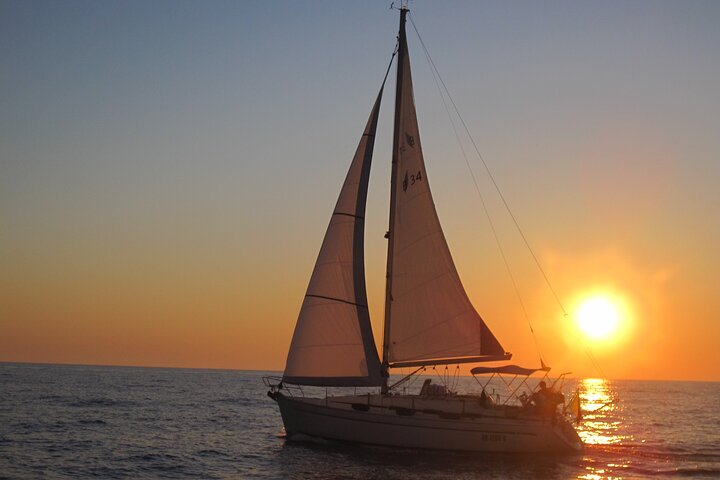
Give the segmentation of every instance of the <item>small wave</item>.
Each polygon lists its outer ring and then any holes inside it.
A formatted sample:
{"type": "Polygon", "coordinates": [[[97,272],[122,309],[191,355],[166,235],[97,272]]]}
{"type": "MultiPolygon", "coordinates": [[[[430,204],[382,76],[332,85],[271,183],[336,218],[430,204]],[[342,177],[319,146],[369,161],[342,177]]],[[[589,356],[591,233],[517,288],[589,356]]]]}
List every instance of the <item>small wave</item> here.
{"type": "Polygon", "coordinates": [[[74,449],[65,444],[54,444],[46,447],[46,451],[50,453],[56,453],[69,452],[74,451],[74,449]]]}
{"type": "Polygon", "coordinates": [[[57,421],[49,420],[45,422],[39,419],[38,420],[17,422],[14,426],[16,430],[23,433],[30,434],[40,431],[51,433],[67,432],[68,427],[68,423],[63,421],[57,421]]]}
{"type": "Polygon", "coordinates": [[[196,452],[197,455],[203,457],[226,457],[229,456],[225,453],[212,449],[204,449],[196,452]]]}
{"type": "Polygon", "coordinates": [[[81,419],[77,421],[77,424],[84,425],[105,425],[108,423],[103,420],[99,419],[81,419]]]}
{"type": "Polygon", "coordinates": [[[669,473],[669,475],[674,475],[694,477],[701,475],[703,476],[714,477],[720,476],[720,468],[679,468],[669,473]]]}
{"type": "Polygon", "coordinates": [[[212,403],[227,404],[243,406],[257,404],[257,400],[253,399],[246,398],[240,397],[223,397],[225,398],[220,398],[213,401],[212,403]]]}
{"type": "Polygon", "coordinates": [[[77,408],[98,407],[110,407],[127,406],[132,405],[132,402],[124,400],[116,400],[108,398],[93,398],[91,399],[80,399],[68,402],[68,406],[77,408]]]}
{"type": "Polygon", "coordinates": [[[597,445],[590,445],[586,447],[595,453],[613,455],[621,455],[628,454],[641,457],[680,461],[699,461],[720,462],[720,451],[714,448],[691,450],[687,448],[676,446],[668,446],[650,445],[639,443],[633,443],[629,444],[597,445]]]}
{"type": "Polygon", "coordinates": [[[285,436],[287,440],[296,443],[304,443],[324,445],[331,445],[336,443],[331,440],[325,439],[318,437],[311,436],[300,433],[293,433],[295,434],[285,436]]]}
{"type": "Polygon", "coordinates": [[[138,474],[132,468],[120,466],[97,465],[90,468],[79,476],[85,476],[106,479],[118,479],[131,478],[138,474]]]}
{"type": "Polygon", "coordinates": [[[135,470],[142,473],[140,476],[160,477],[168,475],[175,477],[188,476],[190,472],[186,471],[189,467],[184,460],[177,456],[165,453],[144,453],[130,456],[128,459],[135,470]]]}
{"type": "Polygon", "coordinates": [[[627,467],[622,469],[622,472],[628,474],[634,474],[652,477],[654,476],[661,477],[716,477],[720,475],[720,468],[706,467],[682,467],[663,469],[655,469],[636,467],[627,467]]]}
{"type": "Polygon", "coordinates": [[[720,464],[720,455],[714,454],[693,453],[683,456],[674,457],[679,461],[686,462],[692,462],[713,463],[720,464]]]}
{"type": "Polygon", "coordinates": [[[53,394],[49,394],[51,395],[43,395],[38,397],[38,400],[44,402],[62,402],[67,400],[67,397],[59,395],[53,394]]]}
{"type": "Polygon", "coordinates": [[[141,453],[139,454],[131,455],[129,458],[130,460],[144,462],[150,462],[170,460],[175,461],[180,458],[172,454],[164,453],[163,454],[157,453],[141,453]]]}

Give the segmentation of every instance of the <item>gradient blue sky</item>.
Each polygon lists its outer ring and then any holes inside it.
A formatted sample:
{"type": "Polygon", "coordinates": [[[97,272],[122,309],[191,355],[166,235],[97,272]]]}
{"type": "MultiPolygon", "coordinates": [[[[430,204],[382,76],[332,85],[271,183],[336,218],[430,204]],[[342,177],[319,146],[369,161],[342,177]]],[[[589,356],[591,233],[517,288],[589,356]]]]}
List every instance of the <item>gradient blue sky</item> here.
{"type": "MultiPolygon", "coordinates": [[[[393,49],[398,17],[386,1],[347,2],[15,1],[0,1],[0,331],[0,360],[245,368],[282,368],[297,311],[334,201],[393,49]]],[[[717,212],[720,207],[720,3],[713,1],[571,1],[445,2],[413,1],[412,16],[478,144],[565,303],[593,289],[612,289],[635,306],[627,342],[596,353],[611,377],[720,379],[716,360],[720,226],[717,212]]],[[[480,312],[512,352],[532,349],[508,285],[480,210],[480,206],[413,29],[409,34],[421,131],[437,207],[462,277],[480,312]]],[[[367,235],[369,293],[377,332],[381,321],[392,95],[386,95],[382,116],[370,194],[367,235]]],[[[558,333],[568,330],[532,268],[522,267],[528,256],[509,240],[509,246],[547,358],[587,374],[591,369],[558,333]]]]}

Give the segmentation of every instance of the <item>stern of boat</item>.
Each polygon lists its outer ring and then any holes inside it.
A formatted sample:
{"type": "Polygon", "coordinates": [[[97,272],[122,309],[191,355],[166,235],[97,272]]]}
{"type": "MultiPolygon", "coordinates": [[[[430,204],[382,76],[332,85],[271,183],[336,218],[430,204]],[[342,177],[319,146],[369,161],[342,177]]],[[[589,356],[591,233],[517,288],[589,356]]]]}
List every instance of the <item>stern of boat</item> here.
{"type": "Polygon", "coordinates": [[[567,419],[560,417],[555,425],[554,432],[562,443],[566,446],[568,451],[575,452],[580,452],[583,448],[583,444],[582,440],[573,426],[567,419]]]}

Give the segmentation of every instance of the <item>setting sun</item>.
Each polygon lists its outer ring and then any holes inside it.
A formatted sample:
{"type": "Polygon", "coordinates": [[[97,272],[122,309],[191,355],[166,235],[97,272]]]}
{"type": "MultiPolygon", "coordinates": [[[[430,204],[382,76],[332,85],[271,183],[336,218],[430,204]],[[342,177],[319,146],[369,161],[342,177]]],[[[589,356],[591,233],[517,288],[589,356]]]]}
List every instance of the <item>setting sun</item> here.
{"type": "Polygon", "coordinates": [[[602,344],[606,346],[618,345],[624,341],[630,332],[632,320],[632,309],[625,296],[611,290],[602,289],[591,292],[586,292],[578,297],[574,309],[574,321],[577,329],[583,337],[597,345],[602,344]]]}
{"type": "Polygon", "coordinates": [[[578,325],[583,333],[588,337],[592,339],[604,339],[610,337],[617,331],[620,314],[618,308],[611,299],[601,296],[597,296],[584,300],[580,305],[576,314],[578,325]]]}

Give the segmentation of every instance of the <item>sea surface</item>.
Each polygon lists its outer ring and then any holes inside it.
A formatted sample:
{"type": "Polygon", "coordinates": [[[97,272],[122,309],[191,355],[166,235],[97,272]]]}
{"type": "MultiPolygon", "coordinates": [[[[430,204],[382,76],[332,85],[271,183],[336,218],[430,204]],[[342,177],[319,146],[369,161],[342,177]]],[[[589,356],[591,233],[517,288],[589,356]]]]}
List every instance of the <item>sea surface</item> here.
{"type": "MultiPolygon", "coordinates": [[[[330,442],[288,442],[280,435],[282,424],[276,405],[266,394],[261,372],[118,367],[0,364],[0,478],[222,478],[275,479],[503,479],[720,478],[720,383],[578,380],[565,382],[566,394],[580,385],[585,418],[578,428],[587,445],[582,453],[561,456],[446,453],[343,445],[330,442]]],[[[459,378],[456,388],[469,391],[476,385],[472,378],[459,378]]]]}

